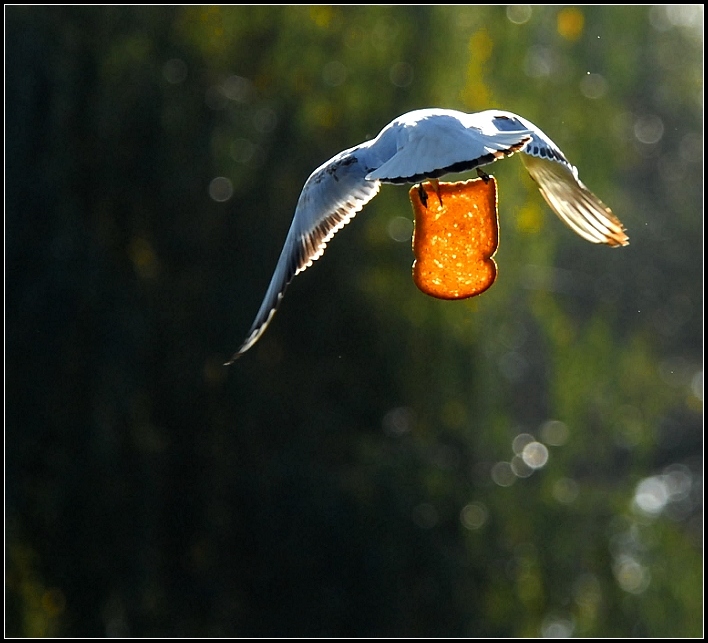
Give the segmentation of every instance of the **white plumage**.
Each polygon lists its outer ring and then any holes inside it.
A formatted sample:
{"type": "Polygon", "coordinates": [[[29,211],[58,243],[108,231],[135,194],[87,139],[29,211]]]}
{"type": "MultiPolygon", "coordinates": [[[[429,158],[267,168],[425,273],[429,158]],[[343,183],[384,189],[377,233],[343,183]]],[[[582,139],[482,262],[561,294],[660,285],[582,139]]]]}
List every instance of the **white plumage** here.
{"type": "Polygon", "coordinates": [[[576,233],[590,242],[618,246],[627,245],[628,238],[621,223],[603,203],[582,184],[575,167],[570,164],[557,146],[537,127],[522,117],[509,112],[493,110],[470,114],[446,109],[421,109],[402,115],[384,128],[376,138],[341,152],[315,170],[307,180],[300,195],[285,243],[266,294],[246,339],[227,364],[231,364],[254,344],[264,332],[292,278],[308,267],[323,254],[327,242],[377,194],[381,183],[405,184],[435,179],[449,173],[475,169],[520,151],[525,165],[551,209],[576,233]]]}

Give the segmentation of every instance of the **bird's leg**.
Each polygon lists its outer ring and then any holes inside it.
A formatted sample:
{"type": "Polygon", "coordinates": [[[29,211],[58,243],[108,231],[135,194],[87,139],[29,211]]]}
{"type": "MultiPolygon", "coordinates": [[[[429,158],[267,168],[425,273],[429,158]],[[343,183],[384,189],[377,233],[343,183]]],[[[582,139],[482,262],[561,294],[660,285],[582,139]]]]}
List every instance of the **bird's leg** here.
{"type": "Polygon", "coordinates": [[[485,172],[480,168],[478,167],[476,170],[478,177],[482,179],[485,183],[485,184],[489,182],[490,178],[490,175],[485,172]]]}
{"type": "Polygon", "coordinates": [[[430,183],[431,183],[436,194],[438,196],[440,207],[443,207],[443,203],[440,189],[439,182],[437,179],[431,179],[430,183]]]}
{"type": "Polygon", "coordinates": [[[423,205],[423,206],[427,208],[428,197],[424,187],[422,183],[418,184],[418,191],[420,200],[423,205]]]}

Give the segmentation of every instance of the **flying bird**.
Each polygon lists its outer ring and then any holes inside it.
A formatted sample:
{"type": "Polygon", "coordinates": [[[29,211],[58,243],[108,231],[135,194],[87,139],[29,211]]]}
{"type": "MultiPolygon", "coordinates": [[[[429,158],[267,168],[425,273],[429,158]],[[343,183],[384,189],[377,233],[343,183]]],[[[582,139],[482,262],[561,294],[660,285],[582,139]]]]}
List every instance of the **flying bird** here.
{"type": "MultiPolygon", "coordinates": [[[[603,203],[579,180],[577,170],[550,138],[528,120],[507,111],[491,110],[470,114],[453,110],[431,108],[413,111],[399,117],[383,128],[376,138],[341,152],[315,170],[306,181],[299,198],[291,225],[269,286],[246,339],[226,365],[230,365],[256,343],[269,324],[289,283],[323,254],[327,244],[378,192],[382,183],[402,184],[436,180],[445,174],[476,169],[521,151],[525,166],[551,209],[574,231],[589,242],[621,247],[629,243],[623,225],[603,203]]],[[[478,169],[479,176],[487,175],[478,169]]]]}

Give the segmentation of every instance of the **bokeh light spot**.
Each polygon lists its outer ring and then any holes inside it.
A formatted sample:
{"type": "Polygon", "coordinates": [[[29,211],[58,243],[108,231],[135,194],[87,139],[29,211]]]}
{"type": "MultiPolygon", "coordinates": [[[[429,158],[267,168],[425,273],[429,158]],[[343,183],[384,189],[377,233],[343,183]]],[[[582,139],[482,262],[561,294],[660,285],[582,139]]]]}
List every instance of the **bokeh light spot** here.
{"type": "Polygon", "coordinates": [[[524,24],[530,20],[532,15],[532,7],[529,5],[508,5],[506,11],[507,19],[514,24],[524,24]]]}
{"type": "Polygon", "coordinates": [[[222,91],[225,97],[235,102],[242,103],[248,103],[253,97],[255,90],[251,81],[238,75],[232,75],[223,82],[222,87],[222,91]]]}
{"type": "Polygon", "coordinates": [[[413,223],[411,219],[406,217],[398,216],[392,218],[389,222],[387,229],[389,235],[394,241],[401,242],[408,242],[411,240],[413,232],[413,223]]]}
{"type": "Polygon", "coordinates": [[[554,52],[548,48],[538,45],[534,45],[528,49],[524,61],[524,70],[527,76],[534,78],[539,78],[549,76],[556,70],[557,66],[554,52]]]}
{"type": "Polygon", "coordinates": [[[686,465],[680,464],[673,464],[666,467],[663,474],[664,482],[668,490],[671,501],[683,500],[689,496],[693,483],[693,477],[691,471],[686,465]]]}
{"type": "Polygon", "coordinates": [[[257,147],[252,141],[244,138],[238,138],[231,142],[229,149],[229,153],[232,159],[239,163],[247,163],[252,159],[257,147]]]}
{"type": "Polygon", "coordinates": [[[464,527],[470,530],[476,530],[482,527],[486,522],[488,518],[488,511],[485,505],[480,502],[472,502],[463,507],[460,513],[460,519],[464,527]]]}
{"type": "Polygon", "coordinates": [[[637,486],[634,497],[634,502],[635,506],[645,513],[651,515],[655,515],[661,512],[665,506],[668,500],[668,491],[661,477],[657,476],[652,476],[641,481],[637,486]]]}
{"type": "Polygon", "coordinates": [[[497,462],[491,469],[491,476],[494,483],[503,487],[509,487],[515,482],[516,476],[513,471],[510,462],[497,462]]]}
{"type": "Polygon", "coordinates": [[[547,444],[554,446],[561,446],[567,442],[569,435],[569,431],[566,424],[557,420],[549,420],[540,426],[540,438],[547,444]]]}
{"type": "Polygon", "coordinates": [[[330,6],[324,5],[310,6],[310,18],[319,28],[327,28],[330,24],[334,15],[334,9],[330,6]]]}
{"type": "Polygon", "coordinates": [[[633,507],[645,515],[651,517],[657,516],[665,510],[670,503],[682,503],[689,500],[687,510],[692,504],[689,499],[693,483],[693,479],[690,469],[682,464],[673,464],[665,468],[663,474],[647,477],[640,481],[636,488],[632,503],[633,507]]]}
{"type": "Polygon", "coordinates": [[[535,441],[534,436],[528,433],[520,433],[513,439],[512,444],[512,450],[516,455],[520,455],[525,447],[529,444],[535,441]]]}
{"type": "Polygon", "coordinates": [[[534,471],[534,469],[528,466],[524,460],[520,455],[515,455],[512,459],[510,464],[513,472],[517,477],[522,478],[526,478],[532,475],[534,471]]]}
{"type": "Polygon", "coordinates": [[[655,5],[650,8],[649,15],[650,23],[655,30],[659,32],[664,32],[674,27],[680,27],[694,30],[698,34],[702,34],[704,15],[703,5],[655,5]]]}
{"type": "Polygon", "coordinates": [[[382,428],[386,434],[396,437],[400,436],[411,431],[415,420],[415,415],[413,410],[409,407],[401,406],[392,409],[385,414],[382,421],[382,428]]]}
{"type": "Polygon", "coordinates": [[[580,575],[575,581],[573,585],[573,593],[576,603],[582,607],[593,609],[598,606],[602,598],[602,588],[598,577],[594,574],[589,572],[580,575]]]}
{"type": "Polygon", "coordinates": [[[558,13],[557,20],[557,30],[560,35],[567,40],[571,41],[575,41],[579,39],[583,32],[584,26],[584,15],[579,9],[573,8],[565,8],[558,13]]]}
{"type": "Polygon", "coordinates": [[[642,143],[649,145],[655,144],[659,142],[663,136],[664,132],[664,128],[663,121],[658,116],[652,115],[647,115],[638,118],[635,122],[633,131],[636,139],[642,143]]]}
{"type": "Polygon", "coordinates": [[[537,469],[545,466],[548,460],[549,454],[547,447],[541,443],[536,441],[533,441],[525,446],[521,454],[524,462],[530,467],[534,469],[537,469]]]}
{"type": "Polygon", "coordinates": [[[703,136],[695,132],[690,132],[682,137],[679,149],[679,154],[682,160],[688,163],[701,163],[703,156],[703,136]]]}
{"type": "Polygon", "coordinates": [[[210,196],[214,201],[223,202],[227,201],[233,196],[233,186],[231,181],[225,177],[216,177],[210,182],[208,190],[210,196]]]}
{"type": "Polygon", "coordinates": [[[412,82],[414,78],[414,70],[412,66],[405,62],[398,62],[392,66],[389,73],[390,79],[392,84],[398,87],[408,87],[412,82]]]}
{"type": "Polygon", "coordinates": [[[552,495],[556,501],[562,504],[570,504],[576,500],[579,494],[579,486],[573,479],[564,477],[555,482],[552,488],[552,495]]]}
{"type": "Polygon", "coordinates": [[[607,93],[608,87],[608,83],[602,75],[595,73],[589,73],[583,77],[580,83],[580,92],[586,97],[590,99],[598,99],[602,97],[607,93]]]}
{"type": "Polygon", "coordinates": [[[541,634],[543,638],[568,638],[572,636],[575,627],[572,619],[555,616],[549,616],[544,619],[541,630],[541,634]]]}
{"type": "Polygon", "coordinates": [[[694,396],[695,397],[703,402],[703,373],[701,369],[695,373],[691,380],[691,391],[694,396]]]}
{"type": "Polygon", "coordinates": [[[650,583],[650,575],[649,570],[638,562],[631,556],[624,554],[618,557],[613,566],[613,571],[618,585],[625,591],[629,593],[638,594],[643,593],[648,587],[650,583]]]}

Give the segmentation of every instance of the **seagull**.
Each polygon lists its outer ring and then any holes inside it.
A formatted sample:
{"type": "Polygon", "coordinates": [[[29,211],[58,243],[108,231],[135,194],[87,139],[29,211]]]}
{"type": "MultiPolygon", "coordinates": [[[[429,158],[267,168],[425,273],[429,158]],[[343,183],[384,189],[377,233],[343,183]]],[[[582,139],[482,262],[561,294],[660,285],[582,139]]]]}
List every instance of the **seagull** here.
{"type": "Polygon", "coordinates": [[[292,278],[306,269],[323,254],[327,244],[378,192],[382,183],[405,184],[430,180],[437,189],[437,179],[443,175],[476,169],[482,179],[488,176],[479,168],[521,151],[524,165],[551,209],[576,233],[589,242],[617,247],[629,244],[623,225],[613,214],[579,179],[577,170],[548,136],[526,119],[507,111],[489,110],[470,114],[450,109],[429,108],[412,111],[393,120],[373,139],[343,151],[314,170],[305,183],[299,198],[288,234],[267,291],[246,338],[226,365],[230,365],[254,345],[266,330],[292,278]]]}

